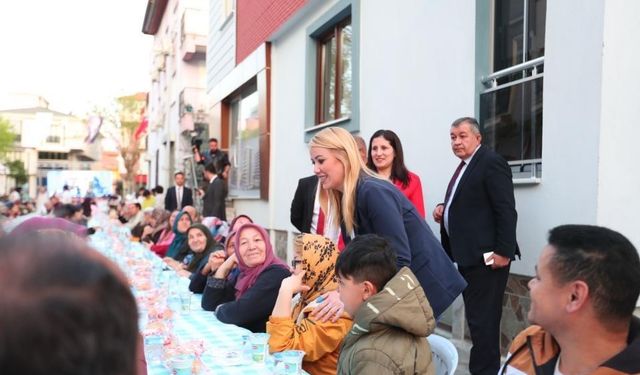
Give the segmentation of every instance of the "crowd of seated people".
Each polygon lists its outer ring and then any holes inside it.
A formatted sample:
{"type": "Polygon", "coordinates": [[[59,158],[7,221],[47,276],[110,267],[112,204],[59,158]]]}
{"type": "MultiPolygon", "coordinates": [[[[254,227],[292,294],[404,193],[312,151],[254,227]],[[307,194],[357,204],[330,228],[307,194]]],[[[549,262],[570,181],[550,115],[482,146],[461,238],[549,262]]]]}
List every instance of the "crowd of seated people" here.
{"type": "MultiPolygon", "coordinates": [[[[222,322],[269,334],[269,351],[303,350],[302,368],[310,374],[436,374],[428,337],[434,332],[438,317],[452,296],[438,295],[440,289],[422,281],[421,267],[405,262],[389,236],[347,230],[343,224],[329,238],[320,233],[302,233],[295,238],[291,265],[280,258],[266,228],[246,214],[238,214],[229,222],[213,217],[202,217],[195,207],[188,205],[171,212],[159,207],[150,192],[141,191],[141,201],[118,201],[113,223],[130,228],[131,238],[163,258],[166,266],[190,281],[188,290],[201,295],[201,308],[212,313],[222,322]]],[[[0,238],[0,347],[0,374],[44,374],[50,372],[112,374],[146,374],[143,344],[137,328],[137,310],[123,273],[81,240],[97,230],[87,227],[87,220],[96,210],[94,199],[77,204],[54,202],[48,211],[49,217],[33,217],[21,222],[0,238]],[[71,363],[51,353],[42,345],[34,345],[27,355],[19,349],[28,337],[71,352],[85,360],[71,363]],[[89,317],[125,327],[121,331],[82,326],[67,317],[89,317]],[[106,349],[98,353],[78,344],[79,336],[106,349]],[[58,303],[59,311],[43,314],[44,300],[58,303]],[[108,287],[97,281],[98,274],[109,280],[108,287]],[[108,298],[110,307],[98,302],[108,298]]],[[[568,226],[554,229],[540,259],[536,277],[531,281],[532,295],[531,321],[537,323],[516,337],[501,373],[575,373],[570,369],[582,369],[584,374],[606,370],[612,373],[640,373],[640,321],[631,314],[640,293],[640,262],[635,249],[621,234],[600,227],[568,226]],[[586,348],[573,338],[584,334],[585,322],[598,331],[598,348],[586,348]],[[583,358],[575,349],[592,350],[592,358],[583,358]],[[545,342],[528,345],[528,340],[544,337],[545,342]],[[539,346],[548,342],[550,350],[546,352],[539,346]],[[545,295],[544,290],[554,290],[553,296],[545,295]]],[[[373,137],[381,145],[374,163],[378,172],[402,159],[401,145],[373,137]]],[[[308,209],[311,232],[333,222],[322,214],[322,201],[308,209]]],[[[404,203],[399,192],[367,175],[380,191],[404,203]]],[[[316,141],[314,163],[321,163],[333,149],[316,141]]],[[[406,230],[423,230],[422,214],[413,213],[419,205],[403,206],[421,226],[407,226],[406,230]]],[[[360,164],[350,143],[346,161],[360,164]]],[[[354,229],[363,217],[354,211],[351,224],[354,229]]],[[[321,184],[311,187],[312,202],[318,195],[321,184]]],[[[358,212],[368,211],[353,201],[358,212]]],[[[393,168],[387,178],[393,181],[393,168]]]]}

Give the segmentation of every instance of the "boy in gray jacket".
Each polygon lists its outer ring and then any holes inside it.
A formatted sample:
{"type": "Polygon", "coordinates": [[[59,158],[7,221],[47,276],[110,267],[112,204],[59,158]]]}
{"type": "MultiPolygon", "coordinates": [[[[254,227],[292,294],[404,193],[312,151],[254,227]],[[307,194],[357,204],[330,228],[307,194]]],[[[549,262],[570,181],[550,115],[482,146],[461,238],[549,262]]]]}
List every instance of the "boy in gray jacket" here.
{"type": "Polygon", "coordinates": [[[338,257],[335,268],[338,277],[340,298],[345,303],[345,309],[353,318],[354,324],[344,340],[338,363],[338,374],[426,374],[433,375],[435,371],[431,356],[431,349],[425,337],[434,332],[435,322],[432,310],[422,288],[414,275],[407,266],[397,271],[395,255],[385,238],[372,234],[355,237],[338,257]]]}

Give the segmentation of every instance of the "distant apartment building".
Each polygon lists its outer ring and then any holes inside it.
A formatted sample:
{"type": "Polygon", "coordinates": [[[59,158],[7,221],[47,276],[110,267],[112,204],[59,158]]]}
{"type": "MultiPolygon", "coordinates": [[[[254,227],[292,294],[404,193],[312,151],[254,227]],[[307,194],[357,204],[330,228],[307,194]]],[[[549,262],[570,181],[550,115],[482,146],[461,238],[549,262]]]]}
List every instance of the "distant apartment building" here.
{"type": "MultiPolygon", "coordinates": [[[[91,143],[86,143],[87,131],[87,126],[84,120],[77,117],[50,109],[47,101],[40,97],[32,96],[31,100],[23,95],[18,102],[12,102],[19,107],[0,110],[0,117],[8,120],[17,136],[16,137],[13,150],[8,153],[7,160],[21,160],[28,176],[29,196],[35,197],[38,186],[47,186],[47,172],[54,170],[92,170],[100,168],[100,146],[99,137],[97,142],[91,143]]],[[[0,186],[0,193],[4,190],[13,188],[13,186],[0,186]]],[[[8,179],[6,184],[11,185],[12,181],[8,179]]]]}
{"type": "Polygon", "coordinates": [[[187,185],[193,185],[195,176],[192,155],[192,145],[196,139],[202,140],[205,148],[210,132],[210,118],[205,87],[206,79],[206,54],[208,7],[208,0],[149,0],[143,22],[142,33],[154,36],[153,51],[153,64],[150,68],[151,88],[149,94],[147,113],[149,125],[147,157],[145,161],[149,171],[149,186],[162,185],[166,188],[173,184],[173,174],[178,171],[187,171],[187,185]]]}

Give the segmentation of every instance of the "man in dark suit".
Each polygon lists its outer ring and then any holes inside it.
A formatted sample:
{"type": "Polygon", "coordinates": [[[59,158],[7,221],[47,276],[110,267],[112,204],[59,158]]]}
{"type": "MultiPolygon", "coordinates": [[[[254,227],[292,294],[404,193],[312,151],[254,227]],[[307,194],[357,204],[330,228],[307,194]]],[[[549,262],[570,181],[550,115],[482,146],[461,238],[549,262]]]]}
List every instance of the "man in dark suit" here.
{"type": "Polygon", "coordinates": [[[516,241],[516,225],[517,219],[511,171],[505,159],[480,143],[482,139],[478,123],[474,118],[466,117],[454,121],[450,131],[452,150],[461,161],[449,184],[444,203],[437,205],[433,213],[435,221],[441,224],[441,240],[444,248],[457,264],[468,285],[463,294],[466,318],[469,326],[473,346],[470,353],[469,370],[471,374],[497,374],[500,364],[500,323],[503,297],[509,273],[510,263],[520,253],[516,241]]]}
{"type": "Polygon", "coordinates": [[[165,197],[165,209],[171,212],[175,210],[181,210],[184,206],[193,206],[193,199],[192,190],[184,186],[185,180],[185,176],[183,172],[176,172],[174,176],[175,186],[168,188],[165,197]]]}
{"type": "Polygon", "coordinates": [[[226,221],[226,210],[225,201],[228,192],[226,184],[222,177],[218,176],[213,162],[205,165],[204,170],[205,179],[209,182],[203,197],[203,217],[209,217],[213,216],[226,221]]]}
{"type": "Polygon", "coordinates": [[[312,233],[311,230],[314,212],[314,208],[318,186],[318,180],[317,176],[313,175],[311,176],[300,179],[293,199],[291,204],[290,213],[290,219],[292,224],[302,233],[312,233]]]}

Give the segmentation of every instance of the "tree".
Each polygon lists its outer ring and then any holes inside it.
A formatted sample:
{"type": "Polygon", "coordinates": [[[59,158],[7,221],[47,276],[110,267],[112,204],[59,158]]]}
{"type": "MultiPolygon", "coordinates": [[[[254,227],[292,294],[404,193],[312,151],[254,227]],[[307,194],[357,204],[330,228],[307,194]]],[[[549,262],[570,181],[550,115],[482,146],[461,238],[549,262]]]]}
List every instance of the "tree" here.
{"type": "Polygon", "coordinates": [[[119,121],[121,138],[118,147],[120,154],[124,161],[124,165],[126,172],[123,176],[125,190],[131,192],[135,190],[135,177],[139,167],[139,162],[142,151],[140,144],[141,140],[136,138],[134,134],[136,130],[140,125],[146,104],[146,94],[139,93],[134,95],[120,97],[116,99],[118,104],[119,121]]]}
{"type": "Polygon", "coordinates": [[[140,126],[146,103],[146,93],[138,93],[133,95],[120,97],[116,98],[113,102],[98,105],[93,108],[92,113],[101,117],[103,121],[100,129],[100,133],[115,143],[118,151],[124,162],[124,167],[126,172],[122,174],[124,189],[123,193],[129,193],[135,191],[135,177],[139,167],[139,162],[142,151],[140,143],[144,138],[135,138],[136,129],[140,126]]]}
{"type": "Polygon", "coordinates": [[[24,164],[21,160],[12,160],[14,161],[5,162],[5,164],[9,169],[9,177],[12,177],[15,181],[16,186],[22,185],[28,181],[28,176],[24,164]]]}
{"type": "Polygon", "coordinates": [[[16,135],[13,131],[9,121],[0,117],[0,156],[4,156],[6,152],[12,149],[14,140],[15,142],[16,135]]]}

